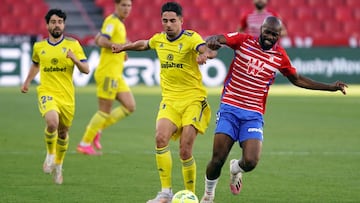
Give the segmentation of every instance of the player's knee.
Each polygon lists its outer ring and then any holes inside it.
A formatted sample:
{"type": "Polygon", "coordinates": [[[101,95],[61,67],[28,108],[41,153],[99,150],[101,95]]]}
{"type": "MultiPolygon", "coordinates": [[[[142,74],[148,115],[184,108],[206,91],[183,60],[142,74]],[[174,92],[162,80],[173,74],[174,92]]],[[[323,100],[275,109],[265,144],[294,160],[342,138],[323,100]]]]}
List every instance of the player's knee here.
{"type": "Polygon", "coordinates": [[[58,123],[54,121],[47,121],[47,131],[50,133],[55,132],[58,128],[58,123]]]}
{"type": "Polygon", "coordinates": [[[250,171],[251,171],[256,167],[258,163],[258,159],[254,158],[249,158],[251,159],[245,159],[244,162],[244,166],[241,166],[242,169],[247,172],[250,171]]]}
{"type": "Polygon", "coordinates": [[[224,164],[226,160],[221,158],[222,157],[218,157],[214,156],[211,160],[209,164],[213,167],[218,168],[222,168],[222,167],[224,164]]]}
{"type": "Polygon", "coordinates": [[[125,107],[129,113],[133,113],[136,109],[136,105],[134,104],[135,105],[130,105],[125,107]]]}
{"type": "Polygon", "coordinates": [[[167,146],[169,142],[169,140],[168,136],[167,136],[164,134],[160,132],[157,132],[156,135],[156,139],[155,137],[156,142],[156,146],[159,148],[161,148],[167,146]]]}

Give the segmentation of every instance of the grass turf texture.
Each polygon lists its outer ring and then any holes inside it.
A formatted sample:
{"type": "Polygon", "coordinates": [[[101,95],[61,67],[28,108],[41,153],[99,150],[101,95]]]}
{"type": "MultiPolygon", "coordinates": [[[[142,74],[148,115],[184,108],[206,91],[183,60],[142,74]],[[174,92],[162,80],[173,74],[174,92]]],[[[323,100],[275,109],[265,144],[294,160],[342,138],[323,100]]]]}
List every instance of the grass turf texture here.
{"type": "MultiPolygon", "coordinates": [[[[64,164],[64,182],[61,186],[53,184],[51,176],[43,174],[42,165],[45,155],[45,147],[43,137],[44,122],[37,109],[35,87],[33,86],[27,95],[20,94],[19,88],[0,88],[0,202],[28,203],[37,202],[100,202],[141,203],[155,196],[160,188],[159,180],[155,165],[154,146],[154,133],[155,119],[160,96],[159,88],[141,87],[132,87],[137,103],[137,111],[129,117],[104,131],[102,140],[104,156],[94,157],[85,156],[76,153],[76,146],[80,140],[87,124],[97,107],[94,87],[77,87],[77,105],[75,118],[70,133],[70,145],[64,164]]],[[[235,202],[287,202],[358,202],[360,198],[360,146],[360,131],[357,127],[360,123],[360,86],[350,86],[347,96],[342,96],[340,92],[334,93],[305,90],[290,86],[278,86],[274,85],[270,91],[265,119],[263,154],[256,170],[244,175],[244,188],[239,196],[231,195],[228,184],[229,175],[228,160],[240,157],[240,149],[235,145],[224,167],[217,189],[216,202],[228,203],[235,202]]],[[[205,169],[211,155],[215,116],[219,101],[220,89],[209,89],[209,100],[213,113],[211,124],[205,135],[197,138],[194,153],[197,164],[197,197],[202,198],[205,169]]],[[[173,192],[183,189],[180,165],[178,157],[178,144],[172,141],[171,146],[173,157],[173,192]]]]}

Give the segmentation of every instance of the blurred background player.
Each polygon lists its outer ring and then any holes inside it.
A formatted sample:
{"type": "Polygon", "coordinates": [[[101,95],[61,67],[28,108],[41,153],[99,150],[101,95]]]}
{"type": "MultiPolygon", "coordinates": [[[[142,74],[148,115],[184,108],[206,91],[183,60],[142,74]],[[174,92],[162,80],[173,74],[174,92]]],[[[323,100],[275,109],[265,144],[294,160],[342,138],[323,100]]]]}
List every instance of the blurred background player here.
{"type": "MultiPolygon", "coordinates": [[[[260,28],[265,18],[269,16],[274,16],[279,17],[278,13],[272,10],[267,8],[267,6],[268,0],[253,0],[254,9],[248,10],[243,13],[240,18],[240,23],[238,29],[239,32],[245,32],[253,36],[259,36],[260,34],[260,28]]],[[[287,35],[287,31],[283,23],[282,26],[281,36],[285,36],[287,35]]]]}
{"type": "Polygon", "coordinates": [[[66,15],[62,10],[56,9],[50,9],[46,15],[45,18],[49,35],[48,38],[34,44],[32,58],[33,63],[29,71],[28,75],[21,88],[21,92],[27,93],[31,82],[40,71],[40,84],[37,88],[38,102],[40,113],[44,118],[46,123],[45,134],[45,141],[47,149],[47,154],[43,166],[44,173],[53,173],[55,183],[62,184],[63,180],[62,171],[62,166],[65,154],[68,148],[68,142],[69,138],[68,133],[70,127],[71,127],[75,109],[74,87],[72,77],[75,65],[83,73],[89,74],[89,67],[87,59],[81,46],[77,40],[70,38],[64,37],[63,33],[65,28],[66,15]]]}
{"type": "Polygon", "coordinates": [[[95,71],[94,75],[96,84],[98,101],[98,111],[93,115],[77,148],[78,152],[88,155],[98,155],[99,153],[93,149],[92,142],[97,149],[101,149],[100,138],[102,130],[106,128],[129,115],[134,111],[136,106],[134,97],[129,87],[123,77],[124,62],[126,59],[126,53],[124,52],[117,55],[113,55],[111,48],[112,44],[123,44],[127,42],[126,29],[123,21],[129,16],[132,6],[132,0],[114,0],[115,4],[115,12],[107,17],[104,21],[100,32],[96,37],[95,41],[98,46],[101,47],[100,60],[99,64],[95,71]],[[112,108],[114,100],[119,101],[121,105],[113,109],[112,108]]]}
{"type": "Polygon", "coordinates": [[[218,35],[210,36],[207,40],[207,46],[212,49],[218,50],[222,45],[226,45],[234,50],[235,56],[230,66],[228,74],[225,79],[221,102],[217,115],[212,157],[207,166],[205,180],[205,191],[200,203],[213,203],[215,196],[215,189],[223,166],[235,142],[237,142],[242,149],[242,156],[239,160],[233,158],[230,162],[230,190],[235,195],[240,193],[242,186],[242,174],[253,170],[260,159],[263,137],[263,127],[264,123],[263,116],[265,109],[266,101],[270,86],[274,82],[277,70],[286,77],[294,85],[306,89],[328,91],[340,91],[346,95],[345,87],[348,85],[340,81],[335,82],[331,84],[326,84],[312,80],[297,73],[296,68],[292,66],[289,58],[285,50],[277,44],[281,31],[281,21],[272,15],[266,18],[261,27],[261,33],[259,37],[255,37],[250,35],[237,32],[224,35],[218,35]]]}
{"type": "Polygon", "coordinates": [[[183,21],[182,8],[178,3],[172,2],[164,3],[161,10],[161,19],[164,32],[155,34],[148,40],[141,40],[125,45],[114,45],[112,50],[116,53],[123,51],[130,50],[143,51],[141,50],[155,49],[160,61],[160,84],[162,91],[162,100],[159,106],[156,124],[156,161],[161,183],[161,190],[154,199],[148,201],[148,203],[170,203],[173,195],[172,190],[172,159],[169,145],[170,139],[179,139],[179,150],[182,167],[182,172],[185,189],[195,192],[196,174],[196,164],[193,155],[193,146],[198,133],[203,134],[207,128],[211,114],[210,107],[207,101],[207,92],[202,82],[202,77],[199,65],[205,63],[208,57],[212,58],[216,56],[217,51],[212,51],[205,46],[205,42],[199,34],[191,30],[182,30],[183,21]]]}

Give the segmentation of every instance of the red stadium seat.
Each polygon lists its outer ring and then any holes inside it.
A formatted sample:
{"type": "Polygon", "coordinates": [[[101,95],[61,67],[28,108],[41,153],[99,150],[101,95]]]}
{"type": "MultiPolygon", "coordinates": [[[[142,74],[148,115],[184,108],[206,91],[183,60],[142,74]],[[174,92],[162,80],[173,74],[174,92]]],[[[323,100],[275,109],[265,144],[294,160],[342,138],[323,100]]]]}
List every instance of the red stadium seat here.
{"type": "Polygon", "coordinates": [[[326,6],[324,7],[324,1],[318,0],[308,0],[307,5],[312,8],[322,8],[326,8],[326,6]]]}
{"type": "Polygon", "coordinates": [[[360,8],[360,1],[358,0],[346,0],[346,5],[352,8],[360,8]]]}
{"type": "Polygon", "coordinates": [[[351,21],[355,18],[354,17],[352,14],[350,7],[343,6],[341,7],[336,7],[335,10],[335,19],[339,21],[348,22],[346,21],[351,21]]]}
{"type": "Polygon", "coordinates": [[[320,7],[316,9],[315,14],[317,20],[320,21],[325,21],[332,20],[334,17],[334,12],[333,8],[321,7],[320,9],[320,7]]]}
{"type": "Polygon", "coordinates": [[[308,21],[308,20],[310,21],[315,19],[315,14],[314,10],[307,8],[309,7],[303,6],[302,7],[298,7],[296,10],[295,8],[297,19],[301,21],[308,21]]]}
{"type": "Polygon", "coordinates": [[[346,0],[326,0],[326,2],[329,7],[333,7],[333,8],[337,7],[344,6],[344,5],[346,2],[346,0]]]}

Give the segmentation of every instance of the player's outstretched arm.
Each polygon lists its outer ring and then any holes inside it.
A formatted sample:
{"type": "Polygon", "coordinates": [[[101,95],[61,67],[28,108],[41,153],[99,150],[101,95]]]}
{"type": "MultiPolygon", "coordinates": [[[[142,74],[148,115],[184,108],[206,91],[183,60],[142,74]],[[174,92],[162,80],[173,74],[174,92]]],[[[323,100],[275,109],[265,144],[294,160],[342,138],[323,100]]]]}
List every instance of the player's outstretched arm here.
{"type": "Polygon", "coordinates": [[[221,45],[226,43],[226,40],[224,36],[222,35],[214,35],[212,36],[211,36],[206,39],[206,43],[207,47],[213,50],[217,50],[223,46],[221,45]]]}
{"type": "Polygon", "coordinates": [[[132,43],[120,44],[114,44],[111,46],[113,54],[114,53],[119,53],[123,51],[141,51],[148,50],[150,48],[148,44],[148,40],[139,40],[132,43]]]}
{"type": "Polygon", "coordinates": [[[76,65],[81,73],[83,73],[88,74],[90,71],[89,66],[87,62],[83,62],[77,59],[74,53],[69,49],[67,53],[67,58],[70,58],[76,65]]]}
{"type": "Polygon", "coordinates": [[[299,74],[295,74],[293,75],[287,76],[288,80],[293,84],[296,86],[307,89],[315,90],[332,91],[336,91],[340,90],[345,96],[346,94],[346,88],[348,87],[347,84],[341,81],[337,81],[333,83],[329,84],[318,82],[306,77],[299,74]]]}
{"type": "Polygon", "coordinates": [[[33,80],[38,73],[39,72],[39,68],[38,64],[33,63],[31,66],[31,67],[25,81],[24,82],[21,87],[21,91],[22,93],[26,93],[28,92],[31,81],[33,80]]]}

